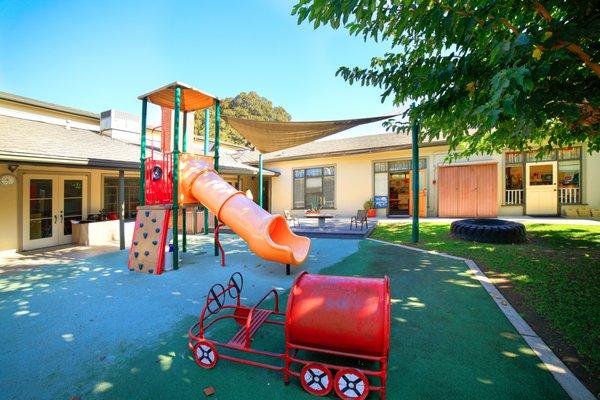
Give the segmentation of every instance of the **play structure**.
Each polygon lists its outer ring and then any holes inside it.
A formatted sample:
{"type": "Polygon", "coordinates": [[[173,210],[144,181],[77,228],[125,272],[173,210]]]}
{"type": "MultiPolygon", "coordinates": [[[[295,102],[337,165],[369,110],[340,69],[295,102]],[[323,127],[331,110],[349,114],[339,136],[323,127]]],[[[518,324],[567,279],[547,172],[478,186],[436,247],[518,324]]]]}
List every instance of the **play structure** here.
{"type": "Polygon", "coordinates": [[[196,362],[200,367],[211,368],[215,366],[219,358],[283,373],[283,381],[288,384],[291,377],[298,378],[303,389],[314,395],[325,396],[333,390],[342,399],[365,399],[370,392],[378,392],[381,399],[385,399],[390,335],[390,292],[388,276],[383,279],[314,275],[302,271],[295,280],[290,292],[285,313],[280,310],[278,293],[275,289],[269,290],[252,308],[241,303],[243,281],[242,274],[234,273],[226,285],[215,284],[209,291],[198,321],[189,331],[189,347],[196,362]],[[285,344],[282,354],[256,349],[253,338],[263,323],[285,327],[285,344]],[[222,325],[226,320],[240,327],[228,341],[219,341],[211,329],[217,322],[222,325]],[[260,308],[269,297],[273,307],[260,308]],[[270,359],[272,363],[258,362],[257,358],[270,359]],[[324,362],[328,358],[336,361],[324,362]]]}
{"type": "MultiPolygon", "coordinates": [[[[220,106],[219,99],[180,82],[175,82],[139,97],[142,103],[140,199],[128,264],[131,271],[161,274],[167,265],[168,257],[172,257],[172,268],[179,269],[179,229],[181,220],[183,252],[187,252],[186,223],[186,208],[202,206],[215,216],[215,256],[221,254],[223,266],[225,260],[222,246],[218,241],[218,227],[225,225],[247,242],[250,250],[263,259],[285,264],[287,273],[290,274],[290,265],[299,265],[304,262],[310,249],[310,239],[296,235],[290,230],[284,217],[280,215],[272,215],[225,181],[219,175],[219,148],[220,106]],[[214,106],[215,116],[214,156],[208,155],[208,128],[205,133],[205,154],[199,155],[187,151],[187,130],[189,113],[208,109],[214,106]],[[163,112],[160,153],[152,148],[151,155],[147,157],[146,123],[149,102],[160,106],[163,112]],[[183,112],[183,130],[180,138],[180,116],[183,112]],[[170,116],[173,111],[173,125],[172,136],[170,116]],[[172,237],[172,246],[168,245],[172,237]]],[[[208,231],[208,212],[205,211],[205,230],[208,231]]],[[[209,113],[204,112],[208,122],[209,113]]]]}

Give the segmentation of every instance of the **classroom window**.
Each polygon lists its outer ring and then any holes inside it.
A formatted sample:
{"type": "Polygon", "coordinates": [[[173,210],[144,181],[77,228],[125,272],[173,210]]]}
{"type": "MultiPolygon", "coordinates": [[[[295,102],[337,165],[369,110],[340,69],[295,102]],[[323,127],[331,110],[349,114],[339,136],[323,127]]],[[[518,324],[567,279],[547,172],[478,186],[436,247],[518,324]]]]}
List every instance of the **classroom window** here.
{"type": "Polygon", "coordinates": [[[335,208],[335,166],[327,166],[325,167],[316,167],[304,169],[297,169],[293,171],[293,209],[304,209],[312,207],[319,204],[322,198],[323,208],[335,208]]]}
{"type": "MultiPolygon", "coordinates": [[[[139,178],[129,178],[125,177],[125,219],[134,219],[137,212],[137,207],[139,204],[139,178]]],[[[114,212],[118,213],[119,177],[104,177],[104,210],[107,212],[114,212]]]]}

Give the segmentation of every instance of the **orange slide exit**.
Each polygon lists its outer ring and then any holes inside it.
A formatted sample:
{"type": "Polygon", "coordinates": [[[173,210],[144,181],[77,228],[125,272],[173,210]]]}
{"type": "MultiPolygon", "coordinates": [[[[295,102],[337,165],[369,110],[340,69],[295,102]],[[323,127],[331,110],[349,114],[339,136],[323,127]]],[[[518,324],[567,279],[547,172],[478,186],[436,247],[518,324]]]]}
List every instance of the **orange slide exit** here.
{"type": "Polygon", "coordinates": [[[191,196],[203,204],[226,225],[248,243],[250,250],[263,259],[286,264],[299,265],[304,262],[310,249],[310,239],[293,233],[289,227],[284,217],[280,215],[272,215],[259,206],[221,178],[206,159],[189,159],[181,169],[180,185],[181,195],[185,197],[191,196]]]}

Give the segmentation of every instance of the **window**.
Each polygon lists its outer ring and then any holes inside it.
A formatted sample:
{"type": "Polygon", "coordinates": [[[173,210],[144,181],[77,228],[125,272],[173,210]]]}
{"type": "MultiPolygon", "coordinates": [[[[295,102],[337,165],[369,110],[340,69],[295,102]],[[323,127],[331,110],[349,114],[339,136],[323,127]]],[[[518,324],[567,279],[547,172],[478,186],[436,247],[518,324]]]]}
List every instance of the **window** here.
{"type": "Polygon", "coordinates": [[[541,152],[537,151],[531,151],[527,153],[527,161],[530,162],[552,161],[556,160],[556,152],[557,151],[553,150],[549,152],[545,152],[541,157],[542,158],[538,158],[538,154],[541,152]]]}
{"type": "Polygon", "coordinates": [[[323,208],[335,208],[335,167],[330,166],[318,167],[303,169],[298,169],[293,171],[293,209],[303,209],[317,206],[322,200],[323,204],[323,208]]]}
{"type": "Polygon", "coordinates": [[[571,147],[567,148],[563,148],[559,150],[558,155],[559,160],[579,160],[581,157],[581,147],[571,147]]]}
{"type": "MultiPolygon", "coordinates": [[[[125,219],[131,219],[135,218],[137,212],[136,208],[139,204],[139,179],[131,177],[131,178],[125,177],[125,219]]],[[[113,212],[118,213],[118,203],[119,181],[119,177],[104,177],[104,208],[106,212],[113,212]]]]}
{"type": "Polygon", "coordinates": [[[548,186],[554,184],[553,169],[552,165],[545,164],[547,165],[531,165],[529,168],[529,186],[548,186]]]}
{"type": "Polygon", "coordinates": [[[508,205],[515,205],[522,204],[523,200],[523,190],[524,186],[523,179],[523,163],[525,159],[525,154],[520,152],[507,152],[505,155],[505,195],[504,202],[508,205]]]}
{"type": "Polygon", "coordinates": [[[581,173],[581,164],[580,160],[571,160],[567,161],[560,161],[558,164],[558,176],[559,198],[561,204],[572,204],[581,203],[580,179],[581,173]]]}

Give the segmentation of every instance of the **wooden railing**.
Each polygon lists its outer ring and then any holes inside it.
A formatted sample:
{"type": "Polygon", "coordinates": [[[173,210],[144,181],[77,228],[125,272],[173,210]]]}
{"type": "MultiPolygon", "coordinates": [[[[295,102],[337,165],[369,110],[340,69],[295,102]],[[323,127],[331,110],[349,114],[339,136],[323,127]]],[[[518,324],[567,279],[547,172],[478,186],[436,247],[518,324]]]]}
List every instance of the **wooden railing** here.
{"type": "Polygon", "coordinates": [[[581,202],[580,195],[580,189],[575,187],[576,188],[559,188],[559,200],[561,204],[576,204],[581,202]]]}
{"type": "Polygon", "coordinates": [[[508,190],[509,189],[505,190],[505,204],[508,205],[518,205],[522,204],[523,200],[523,189],[514,189],[508,190]]]}

